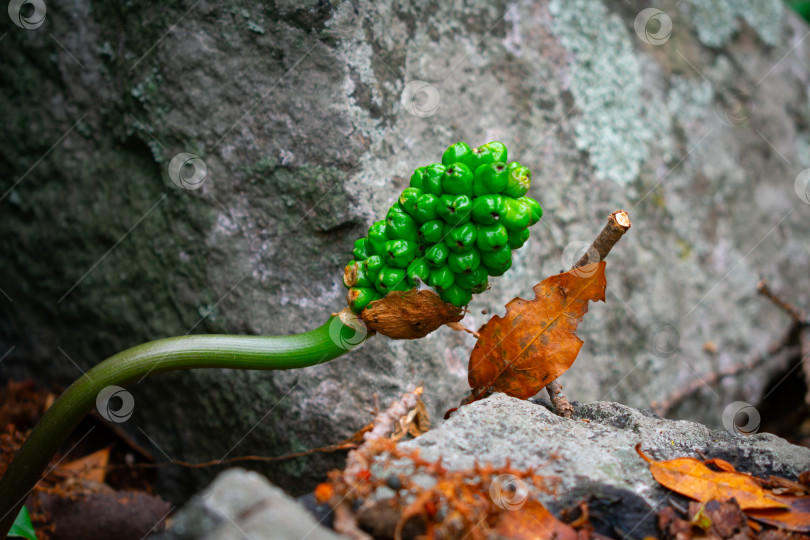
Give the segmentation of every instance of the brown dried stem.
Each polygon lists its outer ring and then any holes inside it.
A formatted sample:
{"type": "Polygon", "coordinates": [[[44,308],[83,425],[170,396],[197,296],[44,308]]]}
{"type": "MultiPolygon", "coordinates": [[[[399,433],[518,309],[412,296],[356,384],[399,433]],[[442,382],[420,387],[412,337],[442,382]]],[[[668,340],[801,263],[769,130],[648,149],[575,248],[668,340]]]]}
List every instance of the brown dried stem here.
{"type": "Polygon", "coordinates": [[[757,285],[758,292],[770,300],[777,306],[786,312],[795,321],[802,324],[807,324],[807,314],[803,311],[797,308],[787,301],[775,294],[769,287],[767,282],[763,278],[757,285]]]}
{"type": "MultiPolygon", "coordinates": [[[[575,269],[593,263],[597,263],[605,259],[613,247],[632,226],[627,211],[619,210],[608,215],[608,222],[586,252],[571,268],[575,269]]],[[[565,417],[571,417],[573,413],[573,408],[562,391],[562,385],[555,380],[547,385],[546,389],[558,415],[565,417]]]]}
{"type": "MultiPolygon", "coordinates": [[[[735,375],[744,371],[749,371],[768,361],[776,365],[789,366],[797,357],[801,359],[805,378],[810,388],[810,323],[806,312],[797,308],[779,296],[771,290],[767,282],[763,279],[757,285],[757,291],[790,316],[792,320],[791,324],[787,330],[781,337],[770,344],[764,353],[757,352],[751,355],[743,362],[710,374],[670,394],[664,401],[650,403],[653,410],[661,416],[665,415],[675,406],[702,388],[715,386],[723,377],[735,375]],[[798,342],[799,346],[794,345],[798,342]]],[[[804,400],[810,405],[810,389],[804,400]]]]}
{"type": "Polygon", "coordinates": [[[805,402],[810,405],[810,320],[806,311],[798,309],[789,302],[776,294],[770,289],[767,282],[763,279],[758,283],[757,288],[758,292],[770,300],[777,306],[786,312],[793,320],[793,324],[790,329],[797,332],[800,349],[802,367],[808,391],[805,396],[805,402]]]}
{"type": "Polygon", "coordinates": [[[573,415],[573,407],[567,399],[563,392],[562,386],[556,379],[546,386],[546,389],[558,415],[568,418],[573,415]]]}
{"type": "MultiPolygon", "coordinates": [[[[783,337],[770,345],[765,353],[758,352],[753,354],[745,361],[722,370],[711,373],[674,392],[661,402],[652,402],[651,407],[656,414],[663,417],[675,406],[702,388],[710,388],[719,383],[722,378],[735,375],[742,372],[751,370],[768,361],[778,365],[787,365],[800,354],[798,347],[786,347],[787,339],[783,337]]],[[[790,334],[796,330],[794,326],[786,335],[790,334]]]]}
{"type": "Polygon", "coordinates": [[[805,324],[800,326],[799,333],[800,351],[803,371],[805,378],[807,391],[805,395],[805,403],[810,404],[810,325],[805,324]]]}
{"type": "Polygon", "coordinates": [[[572,269],[578,268],[588,264],[600,262],[605,259],[613,247],[630,228],[631,224],[628,213],[622,210],[614,212],[608,216],[608,222],[599,234],[585,254],[572,267],[572,269]]]}

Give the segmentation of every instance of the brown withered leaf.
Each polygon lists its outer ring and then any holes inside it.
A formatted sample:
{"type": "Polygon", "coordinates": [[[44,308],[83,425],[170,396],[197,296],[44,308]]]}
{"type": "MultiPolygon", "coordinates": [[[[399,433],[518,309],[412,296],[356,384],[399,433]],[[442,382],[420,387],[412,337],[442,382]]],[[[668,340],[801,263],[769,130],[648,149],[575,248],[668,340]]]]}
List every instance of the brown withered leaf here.
{"type": "Polygon", "coordinates": [[[635,446],[637,453],[649,464],[652,475],[663,486],[698,501],[709,501],[715,499],[719,501],[727,501],[734,498],[743,510],[785,508],[787,504],[763,489],[757,481],[749,475],[737,472],[715,471],[708,468],[704,462],[690,456],[663,461],[656,461],[643,454],[639,444],[635,446]]]}
{"type": "Polygon", "coordinates": [[[445,324],[460,321],[464,316],[464,312],[452,304],[446,303],[435,293],[427,289],[420,290],[412,289],[408,291],[391,291],[382,299],[372,302],[361,312],[360,317],[368,328],[394,339],[416,339],[421,338],[445,324]]]}
{"type": "Polygon", "coordinates": [[[663,540],[691,540],[694,536],[692,532],[692,524],[688,521],[680,518],[675,510],[672,506],[664,506],[657,514],[657,525],[663,540]]]}
{"type": "Polygon", "coordinates": [[[418,437],[430,430],[430,417],[425,405],[421,398],[417,398],[417,405],[404,416],[398,419],[397,423],[395,424],[393,433],[389,437],[391,440],[398,441],[406,435],[409,435],[414,438],[418,437]]]}
{"type": "Polygon", "coordinates": [[[747,518],[735,501],[722,502],[715,500],[700,502],[690,502],[688,508],[686,519],[679,517],[671,506],[664,507],[657,515],[659,528],[662,540],[689,540],[693,539],[710,540],[748,540],[756,537],[750,527],[747,518]]]}
{"type": "Polygon", "coordinates": [[[605,300],[605,261],[549,277],[534,287],[535,297],[532,301],[516,298],[506,305],[505,317],[495,316],[479,329],[480,336],[472,352],[469,363],[468,378],[472,391],[471,401],[483,398],[493,392],[501,392],[523,399],[533,396],[550,382],[556,379],[572,365],[583,343],[575,334],[576,328],[587,310],[589,301],[605,300]]]}
{"type": "Polygon", "coordinates": [[[69,476],[75,479],[98,483],[103,483],[105,479],[110,453],[110,447],[106,447],[93,453],[61,465],[52,472],[57,475],[69,476]]]}
{"type": "Polygon", "coordinates": [[[751,510],[747,510],[746,513],[749,517],[766,524],[776,527],[796,532],[806,533],[810,533],[810,496],[797,497],[791,496],[780,497],[781,500],[789,505],[789,509],[751,510]]]}
{"type": "Polygon", "coordinates": [[[759,479],[760,483],[765,487],[769,489],[776,495],[795,496],[801,496],[810,495],[810,487],[800,483],[785,478],[773,476],[770,476],[766,479],[759,479]]]}

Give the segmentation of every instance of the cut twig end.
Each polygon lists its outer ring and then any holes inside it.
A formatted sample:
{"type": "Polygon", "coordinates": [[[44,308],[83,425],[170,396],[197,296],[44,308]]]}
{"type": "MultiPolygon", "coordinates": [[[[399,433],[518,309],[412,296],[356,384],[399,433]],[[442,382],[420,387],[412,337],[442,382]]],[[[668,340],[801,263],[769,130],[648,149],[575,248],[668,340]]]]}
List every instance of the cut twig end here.
{"type": "Polygon", "coordinates": [[[624,229],[625,231],[631,227],[631,223],[627,212],[623,210],[619,210],[614,212],[610,215],[608,219],[614,221],[616,225],[624,229]]]}
{"type": "MultiPolygon", "coordinates": [[[[584,255],[573,265],[572,269],[579,268],[591,263],[596,263],[604,260],[613,247],[630,228],[631,224],[628,213],[623,210],[616,210],[609,215],[607,223],[584,255]],[[599,257],[595,260],[590,260],[595,256],[599,257]]],[[[556,380],[545,386],[559,416],[570,417],[573,413],[573,409],[563,393],[561,386],[556,380]]]]}
{"type": "Polygon", "coordinates": [[[605,260],[606,257],[613,247],[626,232],[630,229],[631,225],[628,213],[623,210],[618,210],[610,214],[606,224],[585,254],[574,264],[572,268],[578,268],[588,264],[605,260]]]}

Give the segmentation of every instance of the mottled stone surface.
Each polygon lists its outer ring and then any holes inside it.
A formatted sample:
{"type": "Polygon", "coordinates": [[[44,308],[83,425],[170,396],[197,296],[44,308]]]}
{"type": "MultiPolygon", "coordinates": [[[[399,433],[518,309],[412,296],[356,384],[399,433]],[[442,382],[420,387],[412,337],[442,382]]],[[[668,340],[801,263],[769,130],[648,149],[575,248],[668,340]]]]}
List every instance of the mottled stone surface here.
{"type": "MultiPolygon", "coordinates": [[[[808,28],[773,0],[661,2],[673,30],[662,37],[659,26],[636,34],[638,8],[616,1],[471,2],[460,8],[447,4],[243,2],[121,2],[80,0],[66,5],[50,4],[42,27],[26,31],[2,17],[0,205],[0,375],[67,383],[102,358],[143,341],[190,332],[291,333],[314,327],[344,304],[340,275],[354,241],[390,205],[415,166],[437,160],[444,146],[461,139],[476,144],[497,138],[535,172],[531,193],[547,211],[509,273],[472,304],[467,324],[475,328],[513,296],[530,294],[532,285],[569,264],[571,252],[594,237],[611,210],[629,210],[634,227],[609,257],[607,304],[593,306],[579,331],[586,345],[563,382],[570,396],[583,402],[608,399],[642,407],[707,374],[740,362],[780,333],[787,318],[754,294],[759,275],[800,305],[810,306],[810,208],[794,192],[794,178],[810,164],[808,28]],[[208,175],[198,190],[183,190],[167,174],[171,158],[184,151],[201,157],[208,175]],[[419,80],[433,88],[408,99],[419,80]]],[[[283,373],[203,371],[159,376],[132,386],[136,410],[124,427],[158,457],[200,461],[251,454],[277,455],[335,443],[367,423],[373,392],[385,402],[424,380],[427,404],[435,418],[465,394],[470,336],[443,329],[418,342],[395,343],[378,336],[342,359],[306,370],[283,373]]],[[[782,366],[767,365],[692,396],[672,414],[718,426],[725,405],[737,399],[755,403],[782,366]]],[[[292,492],[305,492],[343,457],[326,454],[260,466],[273,481],[292,492]]],[[[210,479],[215,472],[164,468],[160,470],[164,492],[177,499],[210,479]]]]}
{"type": "Polygon", "coordinates": [[[258,473],[235,468],[221,473],[210,486],[193,498],[169,520],[167,532],[151,537],[157,540],[234,540],[246,538],[253,540],[299,540],[303,538],[314,540],[337,540],[344,537],[324,527],[293,499],[258,473]]]}
{"type": "MultiPolygon", "coordinates": [[[[531,469],[546,482],[545,490],[523,489],[516,483],[517,493],[508,495],[504,501],[519,509],[527,496],[536,497],[555,514],[587,500],[598,532],[613,537],[620,530],[629,537],[656,537],[655,512],[668,503],[667,497],[680,498],[654,481],[648,465],[633,448],[639,443],[650,459],[663,460],[686,456],[723,458],[742,472],[764,477],[775,475],[795,480],[799,473],[810,469],[810,450],[766,433],[744,436],[713,430],[694,422],[663,419],[650,412],[611,402],[597,402],[576,406],[573,419],[557,417],[540,404],[498,394],[464,407],[439,427],[400,445],[401,450],[418,449],[421,458],[431,461],[441,460],[443,466],[451,470],[470,470],[477,464],[505,465],[507,459],[515,469],[531,469]]],[[[261,522],[265,528],[286,531],[300,523],[310,526],[312,518],[301,518],[302,508],[296,508],[256,474],[230,469],[176,514],[162,540],[224,539],[238,537],[237,530],[261,530],[255,526],[261,522]]],[[[412,474],[411,460],[381,461],[370,469],[381,478],[412,474]]],[[[380,487],[371,499],[388,499],[394,494],[388,487],[380,487]]],[[[433,484],[431,477],[421,474],[410,478],[425,487],[433,484]]],[[[484,486],[492,498],[499,492],[484,486]]],[[[318,527],[312,534],[326,534],[318,527]]]]}
{"type": "Polygon", "coordinates": [[[560,510],[601,492],[631,492],[653,507],[658,507],[670,492],[655,481],[646,463],[633,448],[639,442],[644,453],[656,461],[688,456],[699,458],[700,454],[727,460],[739,471],[765,477],[773,475],[796,479],[798,474],[810,468],[810,449],[793,445],[771,434],[761,433],[749,436],[736,435],[723,430],[713,430],[694,422],[663,419],[648,411],[643,411],[612,402],[596,402],[577,406],[571,420],[556,416],[541,405],[496,393],[491,397],[462,408],[441,426],[401,446],[406,449],[418,449],[420,457],[433,461],[441,458],[443,465],[452,470],[471,469],[476,462],[503,466],[508,458],[512,466],[521,469],[534,468],[537,475],[547,478],[555,493],[538,493],[538,497],[551,509],[560,510]]]}

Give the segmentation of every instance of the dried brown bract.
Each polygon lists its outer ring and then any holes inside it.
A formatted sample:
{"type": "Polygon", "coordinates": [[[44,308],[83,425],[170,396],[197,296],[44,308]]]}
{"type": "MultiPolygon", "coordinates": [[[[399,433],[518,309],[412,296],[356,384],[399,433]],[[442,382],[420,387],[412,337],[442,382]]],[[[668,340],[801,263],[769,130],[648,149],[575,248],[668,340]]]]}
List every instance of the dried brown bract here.
{"type": "Polygon", "coordinates": [[[445,302],[435,293],[427,289],[419,290],[413,289],[408,291],[393,291],[387,294],[383,299],[372,302],[361,312],[360,317],[370,329],[394,339],[416,339],[421,338],[445,324],[460,321],[464,316],[464,310],[445,302]]]}

